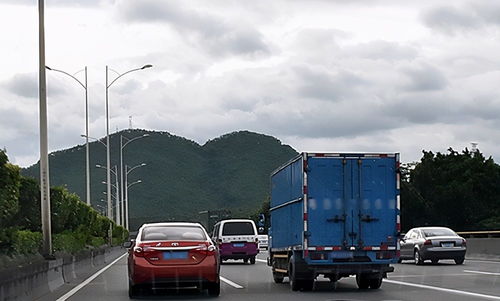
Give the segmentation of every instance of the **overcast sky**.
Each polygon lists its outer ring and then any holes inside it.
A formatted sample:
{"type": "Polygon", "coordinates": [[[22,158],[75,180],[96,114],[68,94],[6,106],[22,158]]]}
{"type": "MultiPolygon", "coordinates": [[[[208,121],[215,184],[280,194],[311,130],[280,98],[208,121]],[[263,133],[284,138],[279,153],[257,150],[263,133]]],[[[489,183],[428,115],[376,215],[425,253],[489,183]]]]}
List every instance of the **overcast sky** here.
{"type": "MultiPolygon", "coordinates": [[[[105,65],[120,73],[149,63],[155,67],[126,75],[110,87],[111,131],[128,128],[131,115],[133,127],[166,131],[201,143],[231,131],[248,130],[274,136],[300,151],[401,152],[403,163],[421,159],[421,150],[444,151],[451,146],[459,151],[476,141],[483,153],[500,162],[500,1],[424,0],[418,1],[382,0],[260,0],[246,1],[214,0],[185,1],[149,0],[46,0],[46,64],[73,74],[88,65],[90,112],[90,136],[101,137],[105,135],[105,65]]],[[[0,148],[6,148],[11,162],[23,166],[34,164],[39,157],[38,112],[38,13],[36,0],[0,0],[0,148]]],[[[62,74],[48,71],[47,75],[49,111],[49,147],[51,151],[67,148],[84,142],[80,135],[84,133],[84,90],[72,79],[62,74]]],[[[83,81],[83,72],[74,75],[83,81]]]]}

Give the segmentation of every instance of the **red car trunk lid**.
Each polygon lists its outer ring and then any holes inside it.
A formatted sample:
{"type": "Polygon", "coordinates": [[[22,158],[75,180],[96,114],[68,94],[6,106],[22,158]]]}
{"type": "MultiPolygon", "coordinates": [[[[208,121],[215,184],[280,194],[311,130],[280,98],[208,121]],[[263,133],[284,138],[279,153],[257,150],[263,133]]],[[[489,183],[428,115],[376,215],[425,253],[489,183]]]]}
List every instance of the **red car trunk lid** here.
{"type": "Polygon", "coordinates": [[[209,255],[214,254],[215,248],[211,243],[204,241],[163,241],[159,242],[153,242],[141,243],[139,247],[142,249],[140,253],[149,262],[154,265],[188,265],[197,264],[204,260],[209,255]]]}

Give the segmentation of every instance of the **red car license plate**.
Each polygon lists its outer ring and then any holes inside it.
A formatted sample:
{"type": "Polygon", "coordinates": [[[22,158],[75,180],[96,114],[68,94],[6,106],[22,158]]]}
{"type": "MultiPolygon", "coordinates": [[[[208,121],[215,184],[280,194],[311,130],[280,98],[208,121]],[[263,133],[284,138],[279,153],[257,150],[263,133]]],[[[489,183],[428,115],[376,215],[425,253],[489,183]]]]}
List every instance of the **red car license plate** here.
{"type": "Polygon", "coordinates": [[[166,251],[168,252],[163,252],[163,258],[164,260],[179,259],[186,259],[188,255],[188,252],[186,251],[166,251]]]}

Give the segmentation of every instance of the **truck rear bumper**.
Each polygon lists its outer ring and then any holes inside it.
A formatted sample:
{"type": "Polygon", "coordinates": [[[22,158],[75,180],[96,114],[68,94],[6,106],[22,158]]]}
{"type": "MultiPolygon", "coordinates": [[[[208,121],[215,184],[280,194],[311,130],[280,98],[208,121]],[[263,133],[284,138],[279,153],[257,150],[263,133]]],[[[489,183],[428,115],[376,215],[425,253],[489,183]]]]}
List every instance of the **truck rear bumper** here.
{"type": "Polygon", "coordinates": [[[388,265],[372,264],[352,264],[346,265],[340,264],[338,265],[327,265],[329,266],[321,265],[316,266],[312,265],[307,265],[307,270],[316,274],[334,274],[345,275],[368,274],[372,274],[381,273],[385,274],[394,271],[394,267],[388,265]]]}

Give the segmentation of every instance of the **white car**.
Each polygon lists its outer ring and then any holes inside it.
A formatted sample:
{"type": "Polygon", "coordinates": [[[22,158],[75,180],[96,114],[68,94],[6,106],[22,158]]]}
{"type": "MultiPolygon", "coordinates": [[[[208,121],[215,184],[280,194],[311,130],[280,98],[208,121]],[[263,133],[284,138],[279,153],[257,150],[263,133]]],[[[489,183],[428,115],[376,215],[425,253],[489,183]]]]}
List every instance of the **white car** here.
{"type": "Polygon", "coordinates": [[[268,247],[268,235],[258,235],[258,246],[260,250],[260,248],[267,249],[268,247]]]}

